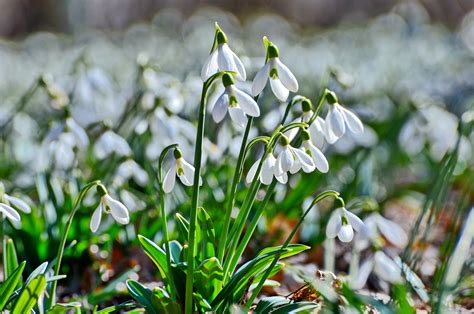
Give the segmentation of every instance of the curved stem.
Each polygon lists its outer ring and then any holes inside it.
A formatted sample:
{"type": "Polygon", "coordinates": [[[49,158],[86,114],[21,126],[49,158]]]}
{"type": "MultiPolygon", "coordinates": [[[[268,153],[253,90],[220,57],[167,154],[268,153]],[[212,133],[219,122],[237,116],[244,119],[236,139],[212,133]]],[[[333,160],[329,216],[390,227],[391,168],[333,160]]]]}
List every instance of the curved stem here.
{"type": "Polygon", "coordinates": [[[249,309],[258,294],[263,286],[263,285],[280,258],[281,255],[285,249],[286,249],[298,230],[307,215],[314,206],[316,204],[325,198],[332,196],[336,198],[339,198],[339,193],[333,190],[329,190],[321,193],[315,198],[313,200],[304,213],[294,228],[281,247],[279,251],[275,256],[272,262],[259,282],[257,286],[253,291],[251,296],[248,300],[246,304],[246,308],[249,309]]]}
{"type": "MultiPolygon", "coordinates": [[[[58,249],[56,260],[56,267],[54,272],[54,276],[58,276],[60,271],[61,264],[63,256],[68,234],[74,217],[76,213],[79,208],[79,205],[87,192],[92,188],[100,183],[100,181],[93,181],[85,186],[79,193],[76,197],[74,203],[73,209],[67,220],[65,229],[62,236],[59,248],[58,249]]],[[[56,296],[57,280],[53,280],[51,288],[51,306],[54,306],[56,302],[56,296]]]]}
{"type": "Polygon", "coordinates": [[[163,233],[163,238],[165,245],[166,260],[167,264],[168,272],[167,277],[170,288],[170,295],[173,302],[175,302],[176,298],[176,291],[173,279],[171,277],[172,268],[171,259],[171,251],[169,243],[169,237],[167,225],[167,217],[165,207],[165,194],[163,189],[163,185],[162,168],[163,162],[168,152],[179,145],[173,144],[166,147],[162,152],[159,158],[158,173],[159,188],[160,200],[160,211],[163,233]]]}

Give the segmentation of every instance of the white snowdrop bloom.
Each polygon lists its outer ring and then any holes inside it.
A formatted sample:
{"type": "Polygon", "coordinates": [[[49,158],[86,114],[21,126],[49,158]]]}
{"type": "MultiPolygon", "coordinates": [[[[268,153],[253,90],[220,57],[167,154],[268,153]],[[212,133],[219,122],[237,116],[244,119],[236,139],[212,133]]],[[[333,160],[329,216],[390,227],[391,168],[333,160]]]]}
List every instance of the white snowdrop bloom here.
{"type": "MultiPolygon", "coordinates": [[[[269,185],[272,181],[274,176],[281,184],[286,184],[288,180],[288,176],[286,172],[279,175],[275,175],[275,169],[276,159],[271,151],[263,162],[261,170],[259,175],[259,179],[262,184],[269,185]]],[[[260,157],[251,167],[248,172],[246,178],[246,183],[252,183],[261,160],[260,157]]]]}
{"type": "Polygon", "coordinates": [[[360,218],[343,207],[341,207],[333,211],[329,220],[326,227],[326,236],[329,238],[334,238],[337,236],[341,242],[351,242],[354,236],[354,230],[360,232],[364,229],[364,224],[360,218]]]}
{"type": "Polygon", "coordinates": [[[203,67],[201,71],[201,77],[203,81],[205,81],[214,74],[218,72],[225,71],[231,71],[237,73],[237,78],[243,81],[247,80],[246,79],[246,72],[244,66],[242,62],[239,58],[230,48],[227,43],[227,37],[224,32],[223,32],[216,23],[216,42],[217,46],[210,54],[205,62],[203,67]]]}
{"type": "Polygon", "coordinates": [[[24,201],[18,198],[9,195],[4,193],[4,189],[3,184],[0,183],[0,194],[1,192],[0,201],[0,213],[10,220],[13,225],[18,226],[21,220],[19,213],[13,207],[17,208],[25,213],[30,214],[31,210],[30,206],[24,201]]]}
{"type": "Polygon", "coordinates": [[[327,142],[331,144],[335,143],[338,139],[344,135],[347,129],[357,134],[363,132],[363,125],[359,118],[352,112],[336,102],[330,105],[329,111],[325,119],[325,133],[327,142]]]}
{"type": "Polygon", "coordinates": [[[144,187],[147,183],[149,178],[147,172],[137,163],[131,158],[127,158],[127,160],[120,164],[117,170],[116,176],[119,183],[123,183],[131,178],[133,178],[136,183],[144,187]]]}
{"type": "MultiPolygon", "coordinates": [[[[184,159],[180,150],[175,149],[174,154],[175,162],[166,173],[166,174],[163,180],[163,191],[166,193],[170,193],[175,185],[175,180],[177,175],[180,180],[185,186],[192,186],[194,183],[194,178],[195,168],[184,159]]],[[[201,185],[201,177],[198,184],[201,185]]]]}
{"type": "Polygon", "coordinates": [[[114,220],[123,225],[129,223],[129,213],[127,208],[120,202],[112,198],[108,193],[104,186],[98,184],[97,189],[98,192],[101,196],[100,201],[98,206],[93,213],[90,223],[90,227],[91,231],[95,233],[98,230],[103,214],[111,214],[114,220]]]}
{"type": "Polygon", "coordinates": [[[289,142],[289,139],[285,135],[281,135],[280,142],[282,149],[279,154],[276,160],[275,169],[275,175],[280,176],[289,171],[293,175],[301,169],[307,173],[314,171],[316,167],[312,159],[303,149],[299,148],[292,147],[289,142]]]}
{"type": "Polygon", "coordinates": [[[362,263],[357,272],[357,275],[350,278],[350,286],[355,289],[360,289],[364,287],[366,283],[369,276],[372,272],[383,281],[393,284],[399,283],[403,281],[402,272],[401,268],[396,261],[391,258],[381,251],[377,251],[374,255],[369,257],[362,263]]]}
{"type": "Polygon", "coordinates": [[[94,153],[98,159],[104,159],[113,153],[119,156],[126,156],[131,155],[132,151],[126,140],[111,130],[106,130],[100,137],[94,145],[94,153]]]}
{"type": "Polygon", "coordinates": [[[75,157],[74,149],[75,145],[75,140],[74,135],[70,132],[66,132],[60,134],[57,140],[52,142],[49,147],[49,150],[53,157],[54,163],[57,168],[62,169],[68,169],[72,167],[74,163],[75,157]]]}
{"type": "Polygon", "coordinates": [[[399,248],[403,248],[407,245],[408,241],[408,237],[404,230],[400,226],[394,222],[385,218],[381,215],[377,213],[373,213],[364,220],[366,227],[366,235],[369,239],[373,241],[377,240],[381,235],[392,244],[399,248]]]}
{"type": "MultiPolygon", "coordinates": [[[[324,145],[325,133],[325,121],[321,117],[317,116],[315,120],[310,124],[308,130],[311,136],[311,140],[315,146],[321,149],[324,145]]],[[[312,105],[309,100],[305,99],[301,102],[302,108],[303,113],[302,113],[301,117],[292,122],[300,122],[309,123],[314,113],[312,110],[312,105]]],[[[285,135],[292,141],[297,134],[299,130],[295,128],[287,132],[285,135]]]]}
{"type": "Polygon", "coordinates": [[[273,43],[269,43],[267,50],[268,61],[265,64],[257,73],[252,84],[252,95],[257,96],[262,92],[266,85],[268,80],[270,80],[270,86],[275,96],[281,101],[286,101],[290,92],[298,92],[298,83],[293,73],[280,61],[278,48],[273,43]]]}
{"type": "Polygon", "coordinates": [[[66,128],[66,130],[70,131],[71,133],[74,137],[75,141],[75,145],[80,148],[84,148],[88,146],[89,144],[89,139],[86,132],[72,117],[68,117],[65,122],[66,128]]]}
{"type": "Polygon", "coordinates": [[[260,115],[260,110],[255,100],[251,97],[236,87],[235,88],[233,77],[229,74],[223,74],[222,80],[225,90],[218,98],[212,110],[212,115],[215,122],[218,123],[223,120],[228,111],[231,118],[235,123],[243,127],[244,127],[247,121],[246,115],[257,117],[260,115]]]}
{"type": "Polygon", "coordinates": [[[305,148],[306,152],[312,159],[314,164],[318,170],[319,171],[323,173],[327,173],[329,170],[329,166],[328,162],[326,158],[320,149],[314,145],[312,141],[308,138],[303,140],[303,147],[305,148]]]}

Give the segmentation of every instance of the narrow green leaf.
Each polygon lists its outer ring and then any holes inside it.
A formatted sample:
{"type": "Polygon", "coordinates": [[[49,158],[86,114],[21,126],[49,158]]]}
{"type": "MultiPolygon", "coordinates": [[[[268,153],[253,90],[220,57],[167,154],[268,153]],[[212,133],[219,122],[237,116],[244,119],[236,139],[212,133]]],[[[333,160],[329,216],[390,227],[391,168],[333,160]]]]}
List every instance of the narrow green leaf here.
{"type": "Polygon", "coordinates": [[[20,282],[21,278],[26,262],[24,260],[4,283],[0,286],[0,310],[3,310],[7,303],[12,293],[14,292],[17,285],[20,282]]]}
{"type": "MultiPolygon", "coordinates": [[[[14,243],[12,239],[8,239],[6,242],[5,240],[3,244],[4,249],[3,252],[5,252],[3,256],[4,258],[4,269],[5,279],[9,279],[7,278],[17,269],[18,265],[18,260],[16,251],[14,243]]],[[[21,285],[21,278],[20,280],[17,284],[16,289],[18,289],[21,285]]]]}
{"type": "Polygon", "coordinates": [[[204,299],[209,300],[213,300],[222,289],[223,271],[222,267],[219,261],[215,256],[202,262],[198,267],[194,273],[194,285],[195,289],[204,299]]]}
{"type": "Polygon", "coordinates": [[[273,314],[278,314],[297,313],[310,313],[315,309],[319,307],[319,305],[313,302],[305,301],[301,302],[300,302],[288,304],[281,307],[271,312],[273,314]]]}
{"type": "Polygon", "coordinates": [[[216,250],[215,246],[216,242],[214,226],[212,221],[210,217],[206,211],[201,207],[198,208],[197,219],[198,222],[196,230],[196,240],[198,251],[198,260],[202,261],[207,259],[216,255],[216,250]]]}
{"type": "Polygon", "coordinates": [[[256,314],[265,314],[269,313],[275,308],[289,303],[289,301],[287,298],[280,296],[272,296],[274,297],[269,297],[261,299],[258,303],[253,313],[256,314]]]}
{"type": "Polygon", "coordinates": [[[178,227],[180,240],[184,243],[184,242],[188,241],[189,229],[189,223],[183,216],[178,213],[175,215],[176,219],[176,223],[178,227]]]}
{"type": "Polygon", "coordinates": [[[95,312],[97,314],[105,314],[117,312],[117,311],[122,310],[131,309],[136,307],[135,303],[131,301],[127,301],[118,305],[111,306],[95,312]]]}
{"type": "Polygon", "coordinates": [[[12,311],[12,314],[20,314],[29,313],[37,303],[41,295],[46,287],[46,279],[44,275],[40,275],[34,279],[27,285],[25,287],[18,298],[12,311]]]}
{"type": "Polygon", "coordinates": [[[79,302],[72,302],[68,303],[56,303],[53,307],[49,309],[47,313],[50,314],[62,314],[66,313],[70,314],[75,313],[80,314],[81,312],[81,303],[79,302]]]}
{"type": "Polygon", "coordinates": [[[147,313],[170,314],[178,313],[182,310],[179,305],[171,300],[168,293],[163,289],[159,287],[155,288],[153,291],[136,281],[132,280],[127,280],[127,285],[130,296],[135,299],[138,303],[146,309],[147,313]]]}
{"type": "Polygon", "coordinates": [[[145,252],[155,264],[158,268],[163,279],[166,279],[168,272],[166,258],[166,252],[155,243],[142,235],[138,235],[138,238],[142,247],[145,252]]]}

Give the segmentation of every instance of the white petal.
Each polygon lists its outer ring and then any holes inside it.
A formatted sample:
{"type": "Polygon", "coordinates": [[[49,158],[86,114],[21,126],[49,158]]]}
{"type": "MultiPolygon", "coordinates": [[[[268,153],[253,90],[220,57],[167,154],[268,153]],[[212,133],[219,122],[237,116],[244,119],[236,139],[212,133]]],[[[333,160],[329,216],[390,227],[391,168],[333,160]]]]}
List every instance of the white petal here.
{"type": "Polygon", "coordinates": [[[334,144],[339,138],[339,137],[335,135],[328,122],[326,121],[325,120],[324,129],[324,133],[326,140],[329,144],[334,144]]]}
{"type": "Polygon", "coordinates": [[[400,248],[404,248],[407,244],[408,238],[404,230],[397,224],[381,216],[377,216],[376,221],[378,227],[383,236],[391,243],[400,248]]]}
{"type": "Polygon", "coordinates": [[[302,149],[292,148],[292,151],[301,164],[302,168],[304,172],[309,173],[315,170],[315,165],[312,158],[304,151],[302,149]]]}
{"type": "Polygon", "coordinates": [[[336,209],[331,215],[330,219],[328,221],[326,228],[326,237],[331,238],[335,238],[338,234],[342,226],[342,224],[341,217],[339,213],[339,209],[336,209]]]}
{"type": "Polygon", "coordinates": [[[293,92],[297,92],[299,87],[298,88],[298,83],[295,77],[291,71],[289,70],[287,66],[282,63],[279,59],[280,58],[275,58],[275,62],[278,70],[278,76],[285,87],[289,90],[293,92]]]}
{"type": "Polygon", "coordinates": [[[233,55],[231,50],[226,43],[219,45],[218,49],[217,47],[218,53],[218,66],[220,71],[227,71],[238,72],[237,67],[235,63],[233,55]]]}
{"type": "Polygon", "coordinates": [[[351,242],[354,236],[354,233],[351,225],[347,224],[344,224],[340,229],[338,233],[338,237],[341,242],[346,242],[344,243],[351,242]]]}
{"type": "MultiPolygon", "coordinates": [[[[182,162],[183,170],[183,175],[179,176],[180,179],[183,184],[187,186],[192,186],[194,181],[194,178],[195,168],[186,161],[183,158],[182,162]]],[[[200,183],[199,183],[200,185],[202,184],[200,183]]]]}
{"type": "Polygon", "coordinates": [[[149,177],[148,178],[148,173],[143,169],[137,165],[133,174],[133,179],[134,177],[135,182],[141,186],[145,186],[147,184],[149,177]]]}
{"type": "Polygon", "coordinates": [[[175,183],[176,172],[176,168],[174,164],[167,172],[164,178],[163,183],[163,191],[166,193],[170,193],[174,187],[175,183]]]}
{"type": "Polygon", "coordinates": [[[269,77],[269,65],[267,62],[257,73],[253,81],[252,86],[252,95],[255,96],[259,95],[263,90],[266,84],[269,77]]]}
{"type": "Polygon", "coordinates": [[[102,211],[102,201],[98,206],[93,213],[90,223],[90,227],[91,231],[95,233],[98,229],[101,221],[102,211]]]}
{"type": "Polygon", "coordinates": [[[364,226],[364,224],[362,220],[357,216],[351,212],[345,209],[343,210],[348,220],[351,225],[356,231],[360,232],[363,230],[364,226]]]}
{"type": "Polygon", "coordinates": [[[402,281],[401,268],[390,258],[386,254],[381,251],[377,251],[374,256],[374,270],[379,277],[386,281],[390,283],[398,283],[402,281]]]}
{"type": "Polygon", "coordinates": [[[333,132],[335,136],[339,138],[340,137],[345,133],[345,126],[343,114],[340,111],[336,106],[332,106],[330,109],[326,118],[326,125],[327,123],[329,129],[333,132]]]}
{"type": "Polygon", "coordinates": [[[350,285],[352,288],[357,290],[362,289],[365,285],[370,274],[373,268],[373,260],[370,258],[363,262],[363,263],[358,270],[356,278],[352,279],[350,283],[350,285]]]}
{"type": "Polygon", "coordinates": [[[5,194],[5,197],[11,204],[19,209],[25,213],[29,214],[31,211],[31,209],[29,205],[24,201],[15,197],[10,196],[5,194]]]}
{"type": "Polygon", "coordinates": [[[0,204],[0,212],[4,214],[6,218],[7,218],[13,223],[11,224],[16,224],[20,222],[21,220],[21,218],[17,211],[11,207],[5,204],[0,204]]]}
{"type": "Polygon", "coordinates": [[[280,183],[285,184],[287,183],[288,179],[288,174],[286,173],[284,173],[278,176],[275,176],[275,177],[280,183]]]}
{"type": "Polygon", "coordinates": [[[220,95],[215,104],[212,111],[212,116],[215,122],[218,123],[223,120],[226,114],[228,109],[229,99],[228,95],[225,92],[220,95]]]}
{"type": "Polygon", "coordinates": [[[316,147],[321,148],[322,148],[324,144],[325,128],[325,124],[324,120],[320,117],[318,116],[315,120],[309,127],[309,131],[311,136],[311,140],[316,147]]]}
{"type": "Polygon", "coordinates": [[[89,140],[87,134],[84,129],[71,118],[66,119],[66,123],[69,129],[70,129],[74,136],[76,141],[76,145],[79,147],[85,147],[89,144],[89,140]]]}
{"type": "Polygon", "coordinates": [[[238,125],[244,128],[247,122],[247,118],[243,110],[239,107],[232,107],[230,108],[229,109],[229,113],[231,117],[232,121],[233,121],[238,125]]]}
{"type": "Polygon", "coordinates": [[[237,71],[238,75],[237,76],[240,80],[245,81],[246,79],[246,71],[244,66],[242,62],[238,56],[232,51],[231,52],[234,59],[235,65],[236,63],[237,71]]]}
{"type": "Polygon", "coordinates": [[[208,57],[205,62],[201,72],[201,77],[203,81],[206,81],[207,79],[218,71],[217,56],[217,50],[214,50],[208,57]]]}
{"type": "Polygon", "coordinates": [[[311,154],[311,156],[316,167],[319,171],[323,173],[327,173],[329,169],[328,161],[327,160],[323,153],[315,146],[311,144],[309,146],[311,154]]]}
{"type": "Polygon", "coordinates": [[[287,100],[289,94],[289,90],[284,86],[278,78],[274,79],[275,78],[270,77],[270,82],[271,88],[274,94],[279,100],[283,102],[287,100]]]}
{"type": "Polygon", "coordinates": [[[110,208],[110,212],[112,216],[118,223],[123,224],[128,224],[129,222],[129,213],[127,208],[120,202],[114,199],[108,195],[105,196],[107,199],[107,203],[110,208]]]}
{"type": "Polygon", "coordinates": [[[256,101],[250,96],[245,93],[239,89],[234,87],[233,89],[235,92],[239,105],[246,114],[250,116],[256,117],[260,116],[260,110],[256,101]]]}
{"type": "Polygon", "coordinates": [[[247,183],[251,183],[252,182],[254,178],[258,167],[260,162],[260,159],[258,159],[251,167],[248,172],[246,177],[246,181],[247,183]]]}
{"type": "Polygon", "coordinates": [[[293,166],[294,160],[293,156],[289,148],[289,146],[287,146],[281,151],[279,156],[278,156],[276,164],[277,168],[275,173],[276,175],[280,175],[290,170],[291,167],[293,166]]]}
{"type": "Polygon", "coordinates": [[[294,159],[293,164],[289,170],[290,173],[293,174],[297,173],[302,167],[302,163],[298,160],[300,159],[294,159]]]}
{"type": "Polygon", "coordinates": [[[276,160],[274,156],[270,153],[266,159],[265,160],[262,166],[260,177],[263,184],[267,185],[271,184],[271,183],[273,179],[274,169],[276,160]]]}
{"type": "Polygon", "coordinates": [[[347,109],[339,105],[335,104],[340,110],[340,111],[343,115],[344,119],[346,122],[350,130],[355,133],[362,133],[364,128],[362,123],[360,120],[354,113],[347,109]]]}

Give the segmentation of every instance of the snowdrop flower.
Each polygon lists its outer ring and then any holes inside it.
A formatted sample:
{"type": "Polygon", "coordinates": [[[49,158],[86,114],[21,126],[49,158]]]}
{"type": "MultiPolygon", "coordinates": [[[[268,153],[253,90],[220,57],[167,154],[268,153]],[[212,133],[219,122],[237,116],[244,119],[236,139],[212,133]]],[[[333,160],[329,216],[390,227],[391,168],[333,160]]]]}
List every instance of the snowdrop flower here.
{"type": "Polygon", "coordinates": [[[223,31],[219,27],[216,22],[215,46],[206,61],[202,69],[201,73],[201,77],[203,81],[205,81],[214,74],[218,72],[225,71],[231,71],[237,73],[237,78],[243,81],[247,80],[246,79],[246,72],[242,62],[239,58],[229,47],[227,43],[227,37],[223,31]]]}
{"type": "MultiPolygon", "coordinates": [[[[195,168],[190,164],[182,157],[182,153],[179,149],[175,149],[174,152],[175,164],[171,166],[171,167],[167,172],[164,178],[163,183],[163,191],[166,193],[170,193],[175,185],[175,179],[177,175],[182,183],[186,186],[192,186],[194,183],[194,176],[195,168]]],[[[202,185],[201,178],[199,184],[202,185]]]]}
{"type": "Polygon", "coordinates": [[[312,159],[315,166],[319,171],[323,173],[327,173],[329,169],[329,167],[328,162],[326,158],[319,148],[315,146],[311,140],[311,136],[309,132],[307,130],[303,130],[302,132],[303,144],[304,149],[305,147],[306,152],[312,159]]]}
{"type": "Polygon", "coordinates": [[[132,151],[126,140],[111,130],[106,130],[100,137],[97,141],[94,146],[94,153],[98,159],[104,159],[113,153],[119,156],[126,156],[131,155],[132,151]]]}
{"type": "Polygon", "coordinates": [[[356,275],[350,279],[350,286],[355,289],[359,289],[363,288],[366,283],[369,276],[372,272],[384,281],[389,283],[394,284],[402,282],[402,276],[401,267],[393,259],[388,256],[383,252],[379,250],[372,256],[366,259],[361,265],[356,275]]]}
{"type": "Polygon", "coordinates": [[[10,220],[13,225],[19,225],[21,218],[19,214],[13,207],[13,206],[28,214],[31,212],[30,206],[24,201],[18,198],[9,195],[4,192],[3,184],[0,183],[0,213],[10,220]]]}
{"type": "Polygon", "coordinates": [[[222,80],[225,90],[217,100],[212,111],[212,115],[215,122],[218,123],[223,120],[228,111],[231,118],[235,123],[243,127],[244,127],[247,121],[246,114],[253,117],[258,117],[260,114],[260,110],[254,99],[239,89],[234,85],[234,81],[231,75],[227,73],[223,75],[222,80]]]}
{"type": "Polygon", "coordinates": [[[346,127],[354,133],[363,133],[363,125],[359,118],[355,114],[349,110],[340,105],[337,101],[335,94],[330,93],[327,99],[330,106],[329,111],[325,119],[325,130],[326,140],[331,144],[335,143],[339,138],[343,136],[346,131],[346,127]]]}
{"type": "Polygon", "coordinates": [[[90,227],[91,231],[95,233],[98,230],[103,214],[111,214],[114,220],[120,224],[124,225],[129,223],[129,213],[127,208],[120,202],[112,198],[108,193],[106,189],[103,185],[97,185],[97,191],[101,197],[100,202],[98,206],[93,213],[92,218],[90,222],[90,227]]]}
{"type": "Polygon", "coordinates": [[[394,222],[385,218],[381,214],[375,213],[367,217],[364,221],[366,228],[366,235],[370,240],[375,241],[382,235],[386,240],[395,246],[399,248],[403,248],[407,245],[408,241],[408,237],[404,230],[400,226],[394,222]]]}
{"type": "Polygon", "coordinates": [[[329,238],[334,238],[337,236],[341,242],[351,242],[354,236],[354,230],[360,232],[364,229],[364,224],[361,219],[354,214],[342,207],[339,208],[334,210],[327,224],[326,231],[326,236],[329,238]]]}
{"type": "Polygon", "coordinates": [[[89,139],[86,132],[72,117],[68,117],[65,122],[65,129],[66,131],[70,131],[73,136],[75,141],[75,145],[80,148],[84,148],[88,146],[89,144],[89,139]]]}
{"type": "Polygon", "coordinates": [[[293,174],[297,172],[301,169],[307,173],[314,171],[316,167],[312,159],[304,150],[297,148],[291,147],[289,140],[285,135],[281,135],[280,139],[280,143],[282,147],[281,151],[277,158],[275,166],[275,175],[280,176],[289,171],[293,174]]]}
{"type": "Polygon", "coordinates": [[[257,72],[252,85],[252,95],[256,96],[260,94],[266,85],[268,80],[270,80],[270,86],[275,96],[281,101],[286,101],[290,92],[297,92],[298,88],[298,83],[295,77],[288,67],[281,62],[279,58],[279,50],[273,43],[269,42],[267,48],[267,55],[268,59],[264,66],[257,72]]]}
{"type": "MultiPolygon", "coordinates": [[[[310,124],[308,130],[310,134],[311,140],[314,145],[319,148],[322,148],[324,144],[325,134],[325,121],[321,117],[317,116],[315,120],[310,124]]],[[[301,103],[303,112],[300,118],[299,118],[292,122],[300,122],[309,123],[314,113],[312,110],[312,104],[308,99],[304,99],[301,103]]],[[[298,132],[296,128],[289,131],[285,134],[289,137],[290,141],[294,139],[298,132]]]]}
{"type": "MultiPolygon", "coordinates": [[[[275,175],[275,169],[276,159],[271,151],[263,162],[261,170],[258,178],[262,184],[267,185],[271,184],[274,176],[281,184],[286,184],[288,180],[288,176],[286,172],[279,175],[275,175]]],[[[253,180],[256,174],[256,172],[261,161],[260,157],[250,168],[246,177],[246,181],[250,184],[253,180]]]]}
{"type": "Polygon", "coordinates": [[[118,182],[120,184],[128,180],[133,177],[134,181],[141,186],[145,186],[148,181],[148,175],[146,171],[137,163],[133,159],[129,157],[127,160],[120,164],[117,170],[116,179],[118,182]]]}

